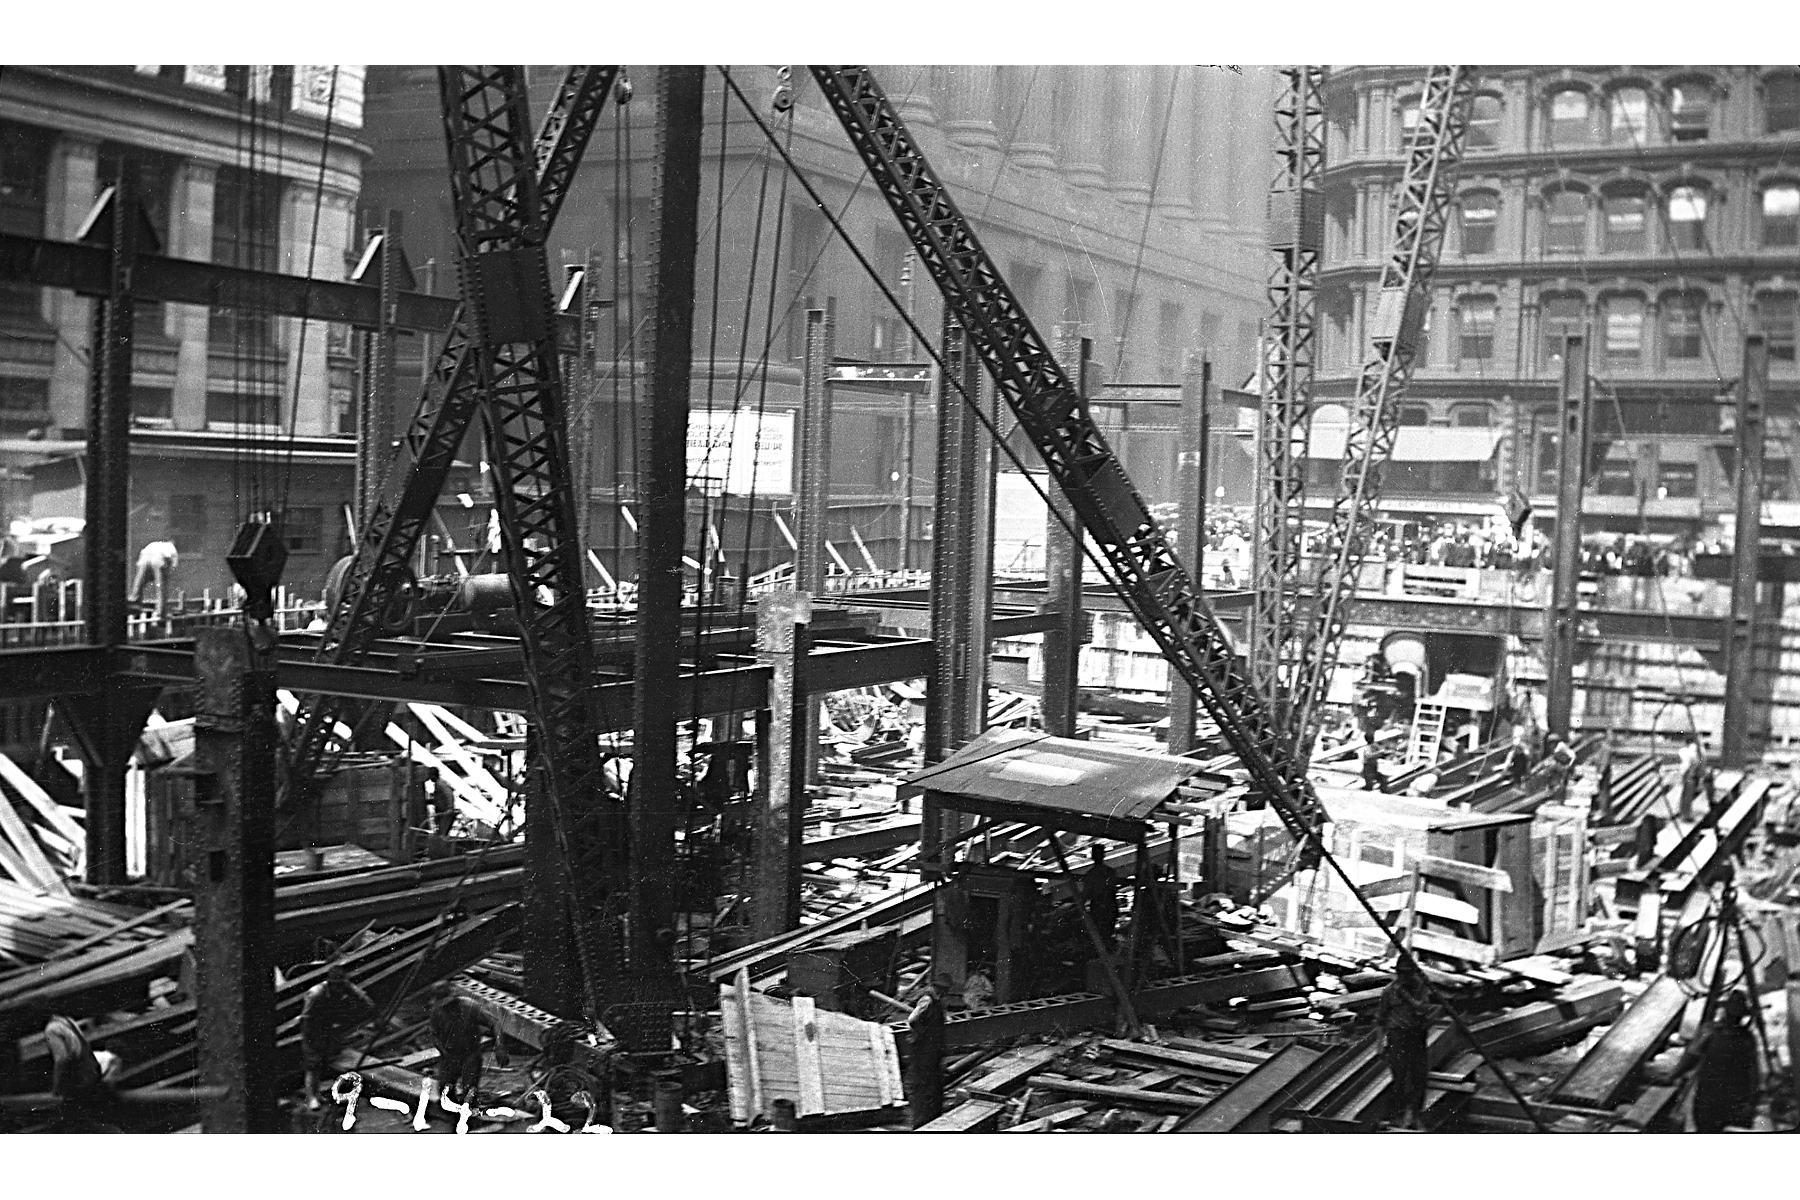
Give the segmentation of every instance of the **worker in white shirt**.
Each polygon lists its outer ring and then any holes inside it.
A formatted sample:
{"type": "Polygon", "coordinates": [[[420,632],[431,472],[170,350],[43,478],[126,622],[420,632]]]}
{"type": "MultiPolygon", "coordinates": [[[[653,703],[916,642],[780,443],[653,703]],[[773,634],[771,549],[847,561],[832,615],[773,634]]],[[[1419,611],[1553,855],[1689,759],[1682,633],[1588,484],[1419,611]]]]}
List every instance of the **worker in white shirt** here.
{"type": "Polygon", "coordinates": [[[179,564],[179,554],[174,542],[159,539],[145,545],[138,556],[131,597],[134,602],[142,602],[146,585],[154,580],[156,590],[156,616],[164,615],[172,573],[179,564]]]}

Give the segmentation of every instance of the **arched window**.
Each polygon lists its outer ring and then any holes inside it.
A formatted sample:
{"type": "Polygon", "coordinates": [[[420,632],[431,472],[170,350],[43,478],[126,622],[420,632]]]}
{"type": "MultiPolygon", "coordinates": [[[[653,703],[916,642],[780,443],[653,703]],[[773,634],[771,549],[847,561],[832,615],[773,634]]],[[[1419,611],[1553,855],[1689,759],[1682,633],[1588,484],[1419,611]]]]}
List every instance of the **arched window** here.
{"type": "Polygon", "coordinates": [[[1546,202],[1545,251],[1551,254],[1580,254],[1586,251],[1587,198],[1584,193],[1567,188],[1551,193],[1546,202]]]}
{"type": "Polygon", "coordinates": [[[1420,404],[1405,404],[1400,406],[1397,422],[1399,426],[1424,426],[1430,423],[1431,411],[1429,406],[1420,404]]]}
{"type": "Polygon", "coordinates": [[[1800,129],[1800,75],[1787,74],[1768,78],[1764,83],[1764,129],[1768,134],[1800,129]]]}
{"type": "Polygon", "coordinates": [[[1684,82],[1670,88],[1669,110],[1671,138],[1678,142],[1705,140],[1709,135],[1713,96],[1711,85],[1703,82],[1684,82]]]}
{"type": "Polygon", "coordinates": [[[1669,195],[1667,208],[1669,235],[1672,248],[1678,251],[1701,250],[1705,247],[1705,225],[1707,213],[1707,194],[1703,188],[1696,186],[1682,186],[1673,189],[1669,195]]]}
{"type": "Polygon", "coordinates": [[[1641,360],[1643,344],[1644,302],[1640,296],[1614,296],[1605,301],[1604,336],[1605,357],[1610,364],[1622,366],[1634,366],[1641,360]]]}
{"type": "Polygon", "coordinates": [[[1616,89],[1609,98],[1609,141],[1616,144],[1643,145],[1647,139],[1647,123],[1649,103],[1648,93],[1641,87],[1630,86],[1616,89]]]}
{"type": "Polygon", "coordinates": [[[1479,190],[1465,193],[1460,201],[1460,216],[1461,250],[1464,255],[1485,255],[1494,253],[1498,218],[1498,194],[1489,190],[1479,190]]]}
{"type": "Polygon", "coordinates": [[[1464,297],[1460,305],[1459,358],[1479,362],[1491,359],[1493,355],[1497,305],[1494,297],[1464,297]]]}
{"type": "Polygon", "coordinates": [[[1562,355],[1565,337],[1580,335],[1585,331],[1586,303],[1581,295],[1556,295],[1544,297],[1541,302],[1540,323],[1543,340],[1543,363],[1547,366],[1553,358],[1562,355]]]}
{"type": "Polygon", "coordinates": [[[1765,247],[1788,247],[1800,245],[1800,183],[1776,183],[1764,188],[1761,198],[1761,244],[1765,247]]]}
{"type": "Polygon", "coordinates": [[[1603,250],[1608,253],[1627,253],[1640,254],[1646,252],[1647,203],[1642,193],[1612,193],[1603,197],[1603,250]]]}
{"type": "Polygon", "coordinates": [[[1706,297],[1703,292],[1689,291],[1665,296],[1662,301],[1662,343],[1665,356],[1671,360],[1693,360],[1701,357],[1703,348],[1703,330],[1702,321],[1706,297]]]}
{"type": "Polygon", "coordinates": [[[1502,112],[1502,101],[1498,96],[1490,94],[1478,94],[1473,99],[1467,123],[1465,138],[1465,147],[1470,150],[1486,150],[1498,147],[1500,140],[1500,124],[1502,112]]]}
{"type": "Polygon", "coordinates": [[[1491,406],[1485,403],[1471,403],[1454,406],[1451,416],[1453,425],[1461,427],[1489,427],[1492,423],[1491,406]]]}
{"type": "Polygon", "coordinates": [[[1549,140],[1553,146],[1573,146],[1588,143],[1590,136],[1589,120],[1590,102],[1587,93],[1577,89],[1566,89],[1551,96],[1549,122],[1549,140]]]}

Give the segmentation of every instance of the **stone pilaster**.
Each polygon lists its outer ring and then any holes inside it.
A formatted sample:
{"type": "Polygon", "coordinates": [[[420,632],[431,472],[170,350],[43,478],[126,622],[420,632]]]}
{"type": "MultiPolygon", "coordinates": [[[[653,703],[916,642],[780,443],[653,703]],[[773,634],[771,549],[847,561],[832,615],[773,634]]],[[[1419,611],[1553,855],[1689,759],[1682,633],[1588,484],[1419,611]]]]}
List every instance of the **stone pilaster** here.
{"type": "Polygon", "coordinates": [[[1106,67],[1082,65],[1063,68],[1066,92],[1063,127],[1065,131],[1064,152],[1061,157],[1064,175],[1070,184],[1077,187],[1096,188],[1104,186],[1107,173],[1104,166],[1106,67]]]}
{"type": "Polygon", "coordinates": [[[1004,67],[1008,93],[1020,114],[1018,127],[1012,143],[1010,162],[1012,166],[1029,171],[1053,171],[1057,165],[1054,127],[1056,68],[1048,66],[1004,67]]]}
{"type": "Polygon", "coordinates": [[[1193,220],[1195,213],[1193,202],[1193,175],[1195,128],[1196,68],[1184,65],[1158,68],[1159,89],[1166,97],[1169,87],[1174,89],[1172,107],[1165,99],[1164,106],[1170,115],[1162,168],[1157,184],[1154,200],[1157,211],[1166,218],[1183,221],[1193,220]]]}
{"type": "MultiPolygon", "coordinates": [[[[208,380],[209,310],[202,305],[170,305],[169,331],[178,345],[172,414],[174,428],[192,430],[204,429],[208,380]]],[[[170,222],[170,255],[192,261],[211,262],[217,168],[214,164],[191,160],[182,163],[176,172],[170,222]]]]}
{"type": "Polygon", "coordinates": [[[1109,163],[1112,167],[1111,192],[1123,203],[1135,206],[1149,203],[1150,189],[1166,98],[1157,94],[1155,68],[1142,66],[1115,69],[1110,73],[1109,104],[1111,131],[1109,163]]]}
{"type": "Polygon", "coordinates": [[[946,122],[945,130],[951,140],[975,151],[998,150],[1000,142],[994,120],[997,77],[998,68],[992,65],[948,66],[949,94],[951,119],[946,122]]]}

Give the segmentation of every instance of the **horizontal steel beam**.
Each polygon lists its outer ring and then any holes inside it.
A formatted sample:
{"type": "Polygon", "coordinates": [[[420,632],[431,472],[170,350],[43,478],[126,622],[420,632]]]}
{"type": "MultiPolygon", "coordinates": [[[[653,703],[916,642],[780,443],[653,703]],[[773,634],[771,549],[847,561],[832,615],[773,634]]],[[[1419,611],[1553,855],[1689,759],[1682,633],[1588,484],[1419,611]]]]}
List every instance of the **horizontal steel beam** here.
{"type": "MultiPolygon", "coordinates": [[[[131,290],[134,299],[228,307],[347,324],[372,330],[380,325],[378,290],[375,286],[239,268],[141,253],[134,263],[131,290]]],[[[108,293],[108,247],[0,233],[0,281],[67,289],[86,296],[108,293]]],[[[456,299],[413,292],[401,292],[389,324],[406,331],[440,333],[447,329],[459,303],[456,299]]],[[[579,350],[579,315],[558,314],[558,347],[569,354],[579,350]]]]}

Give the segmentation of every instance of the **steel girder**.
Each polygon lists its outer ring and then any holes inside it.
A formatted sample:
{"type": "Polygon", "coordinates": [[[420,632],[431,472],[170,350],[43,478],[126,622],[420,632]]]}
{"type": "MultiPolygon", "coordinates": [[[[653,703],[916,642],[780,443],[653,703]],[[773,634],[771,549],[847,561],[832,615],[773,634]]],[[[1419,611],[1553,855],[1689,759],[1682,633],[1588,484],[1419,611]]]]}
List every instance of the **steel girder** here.
{"type": "MultiPolygon", "coordinates": [[[[469,336],[467,305],[459,305],[388,475],[386,498],[374,508],[363,525],[342,599],[330,615],[316,658],[335,664],[356,664],[391,624],[390,610],[403,599],[410,580],[410,560],[428,525],[464,435],[481,406],[469,336]]],[[[534,145],[540,220],[545,231],[552,227],[618,71],[617,66],[577,66],[568,69],[534,145]]],[[[344,748],[334,732],[340,722],[354,727],[360,706],[342,697],[305,696],[289,749],[289,788],[300,791],[344,748]]]]}
{"type": "Polygon", "coordinates": [[[596,1019],[602,1010],[601,987],[616,974],[617,950],[604,926],[608,892],[617,890],[624,858],[622,811],[600,788],[600,759],[590,711],[593,658],[568,456],[567,431],[545,244],[547,224],[538,193],[538,163],[526,138],[527,112],[523,68],[446,66],[439,73],[468,337],[464,356],[484,416],[506,571],[512,579],[538,751],[567,908],[588,1009],[596,1019]]]}
{"type": "Polygon", "coordinates": [[[1322,66],[1296,66],[1282,69],[1284,84],[1275,117],[1280,168],[1268,199],[1272,258],[1268,289],[1271,316],[1261,364],[1255,564],[1249,655],[1251,675],[1278,727],[1291,730],[1289,678],[1298,668],[1297,596],[1301,580],[1304,483],[1314,367],[1316,298],[1323,226],[1320,184],[1325,156],[1322,66]]]}
{"type": "Polygon", "coordinates": [[[1299,658],[1293,700],[1296,761],[1304,764],[1314,741],[1353,602],[1356,580],[1368,549],[1383,469],[1391,456],[1398,426],[1398,409],[1412,373],[1419,336],[1429,310],[1432,285],[1450,205],[1455,170],[1460,162],[1476,74],[1469,67],[1432,65],[1428,72],[1399,190],[1391,251],[1384,265],[1376,317],[1371,334],[1373,349],[1359,377],[1345,450],[1341,485],[1334,499],[1323,562],[1313,588],[1314,618],[1305,625],[1306,640],[1299,658]]]}
{"type": "Polygon", "coordinates": [[[1191,687],[1251,775],[1254,784],[1297,837],[1316,839],[1325,812],[1306,780],[1289,769],[1287,739],[1239,664],[1234,648],[1092,418],[1082,397],[1028,317],[919,147],[865,67],[811,67],[810,71],[945,299],[947,312],[964,327],[966,336],[1112,570],[1114,588],[1191,687]]]}

